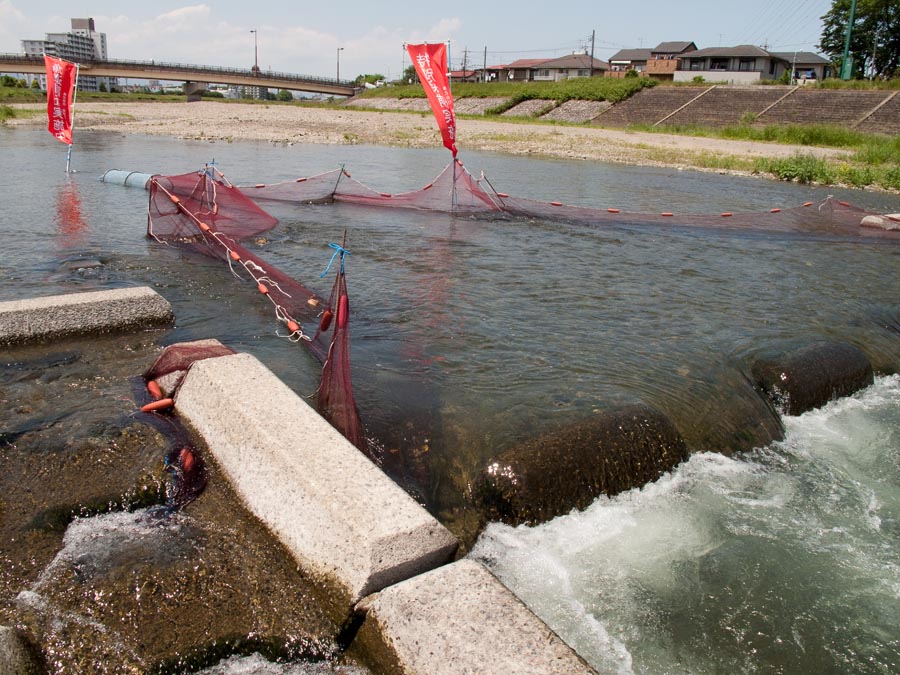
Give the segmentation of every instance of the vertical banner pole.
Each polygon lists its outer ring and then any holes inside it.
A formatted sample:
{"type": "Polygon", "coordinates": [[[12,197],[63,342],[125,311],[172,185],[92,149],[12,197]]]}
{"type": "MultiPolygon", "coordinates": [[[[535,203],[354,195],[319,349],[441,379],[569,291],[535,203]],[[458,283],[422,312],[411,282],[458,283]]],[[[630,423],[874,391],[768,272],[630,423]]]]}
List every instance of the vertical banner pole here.
{"type": "MultiPolygon", "coordinates": [[[[77,88],[80,65],[76,63],[75,76],[75,82],[73,90],[73,94],[71,108],[71,124],[72,130],[74,133],[75,106],[75,102],[77,98],[77,88]]],[[[74,138],[71,138],[67,152],[66,165],[66,173],[70,173],[70,165],[72,149],[74,142],[74,138]]]]}

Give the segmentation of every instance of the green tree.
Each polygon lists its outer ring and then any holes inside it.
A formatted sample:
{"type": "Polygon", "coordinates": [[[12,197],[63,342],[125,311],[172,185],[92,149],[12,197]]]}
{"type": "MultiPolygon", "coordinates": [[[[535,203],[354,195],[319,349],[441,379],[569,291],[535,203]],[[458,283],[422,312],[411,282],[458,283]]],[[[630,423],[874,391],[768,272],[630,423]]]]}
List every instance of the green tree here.
{"type": "MultiPolygon", "coordinates": [[[[859,77],[887,78],[900,76],[900,0],[857,0],[849,52],[852,58],[854,76],[859,77]]],[[[842,64],[851,0],[833,0],[832,7],[823,17],[823,30],[819,45],[823,53],[830,57],[839,72],[842,64]]]]}
{"type": "Polygon", "coordinates": [[[410,65],[405,69],[403,73],[402,78],[404,84],[413,84],[418,82],[418,77],[414,65],[410,65]]]}
{"type": "Polygon", "coordinates": [[[280,101],[284,101],[288,102],[293,101],[293,96],[291,91],[284,89],[280,89],[277,95],[277,99],[280,101]]]}
{"type": "Polygon", "coordinates": [[[359,75],[355,78],[354,82],[357,86],[361,86],[365,83],[373,84],[374,85],[377,81],[384,80],[384,75],[375,73],[377,74],[363,74],[359,75]]]}
{"type": "Polygon", "coordinates": [[[17,83],[17,79],[9,75],[2,75],[0,78],[0,86],[7,87],[15,87],[17,83]]]}

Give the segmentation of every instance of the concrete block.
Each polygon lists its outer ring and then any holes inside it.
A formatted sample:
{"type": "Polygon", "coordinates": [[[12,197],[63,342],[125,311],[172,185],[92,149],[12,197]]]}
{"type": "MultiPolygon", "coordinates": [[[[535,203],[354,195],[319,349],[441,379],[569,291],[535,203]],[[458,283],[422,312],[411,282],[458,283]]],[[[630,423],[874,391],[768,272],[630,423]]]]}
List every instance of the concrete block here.
{"type": "Polygon", "coordinates": [[[0,626],[0,675],[38,675],[42,670],[30,650],[12,627],[0,626]]]}
{"type": "Polygon", "coordinates": [[[482,673],[495,675],[573,675],[597,673],[479,562],[464,559],[388,588],[363,600],[356,609],[365,613],[365,618],[354,643],[376,671],[406,675],[456,675],[482,673]]]}
{"type": "Polygon", "coordinates": [[[364,596],[451,560],[459,543],[451,534],[316,412],[251,355],[238,354],[195,362],[182,383],[174,409],[202,438],[246,505],[280,540],[305,570],[346,594],[347,610],[364,596]]]}
{"type": "Polygon", "coordinates": [[[119,332],[168,323],[173,319],[171,306],[164,298],[148,287],[127,288],[70,294],[0,302],[0,344],[35,342],[71,335],[119,332]]]}

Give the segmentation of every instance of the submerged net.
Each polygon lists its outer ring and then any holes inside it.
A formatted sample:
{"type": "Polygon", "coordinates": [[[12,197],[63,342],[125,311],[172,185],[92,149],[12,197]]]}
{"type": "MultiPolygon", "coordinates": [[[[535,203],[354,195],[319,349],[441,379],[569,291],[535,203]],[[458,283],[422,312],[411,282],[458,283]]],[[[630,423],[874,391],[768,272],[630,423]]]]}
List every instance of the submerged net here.
{"type": "Polygon", "coordinates": [[[476,178],[467,171],[460,160],[454,159],[432,182],[418,190],[395,194],[377,191],[354,179],[342,168],[318,175],[270,184],[243,186],[248,196],[256,200],[272,200],[302,203],[346,202],[374,206],[413,209],[490,217],[505,216],[582,224],[590,226],[623,225],[679,226],[859,237],[900,241],[900,217],[877,214],[830,197],[818,202],[806,202],[800,205],[757,212],[688,213],[669,212],[651,213],[631,212],[617,208],[590,208],[518,197],[497,191],[486,177],[476,178]]]}
{"type": "Polygon", "coordinates": [[[344,270],[344,257],[350,253],[343,247],[343,241],[341,246],[330,244],[336,250],[331,262],[339,255],[340,263],[328,302],[321,317],[316,339],[324,340],[331,334],[327,356],[323,367],[321,380],[317,395],[317,402],[320,413],[360,449],[368,453],[353,390],[351,376],[349,330],[350,306],[344,270]]]}
{"type": "MultiPolygon", "coordinates": [[[[235,276],[252,281],[259,292],[273,305],[276,317],[288,331],[282,337],[303,344],[324,365],[319,391],[329,393],[319,398],[327,407],[323,415],[357,447],[365,448],[365,437],[351,388],[347,312],[343,316],[343,324],[330,335],[319,329],[327,312],[335,312],[342,300],[349,309],[344,271],[342,249],[340,273],[334,287],[340,289],[336,306],[333,300],[327,304],[313,292],[242,245],[241,240],[260,235],[275,226],[277,220],[259,207],[213,167],[207,166],[204,170],[175,176],[154,176],[149,185],[148,234],[159,242],[201,253],[225,261],[235,276]]],[[[189,364],[179,363],[180,370],[189,364]]]]}

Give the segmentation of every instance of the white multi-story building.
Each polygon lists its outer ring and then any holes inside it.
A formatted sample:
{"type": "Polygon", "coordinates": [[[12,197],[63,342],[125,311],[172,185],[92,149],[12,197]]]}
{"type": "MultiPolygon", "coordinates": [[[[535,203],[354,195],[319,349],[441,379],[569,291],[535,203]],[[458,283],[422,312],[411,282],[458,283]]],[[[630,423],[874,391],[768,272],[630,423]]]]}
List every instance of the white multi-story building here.
{"type": "MultiPolygon", "coordinates": [[[[38,56],[45,54],[77,63],[88,61],[104,61],[108,59],[106,34],[96,32],[93,18],[82,19],[75,18],[71,20],[71,31],[67,33],[47,33],[44,40],[22,40],[23,54],[38,56]]],[[[102,83],[108,91],[117,84],[117,79],[79,76],[78,89],[82,91],[99,91],[102,83]]],[[[46,90],[45,77],[41,75],[41,87],[46,90]]]]}

